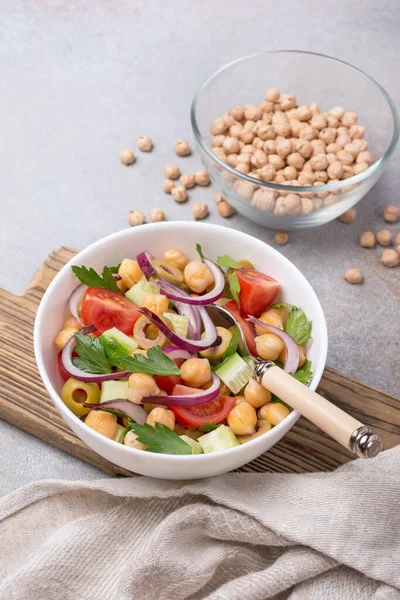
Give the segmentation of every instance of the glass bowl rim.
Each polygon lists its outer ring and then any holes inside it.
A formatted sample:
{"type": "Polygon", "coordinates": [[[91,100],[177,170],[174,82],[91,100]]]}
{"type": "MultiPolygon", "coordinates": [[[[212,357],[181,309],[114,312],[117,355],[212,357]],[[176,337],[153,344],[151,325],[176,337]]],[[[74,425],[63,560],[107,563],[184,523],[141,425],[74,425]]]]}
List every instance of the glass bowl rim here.
{"type": "Polygon", "coordinates": [[[223,65],[203,81],[196,91],[191,104],[190,113],[191,125],[196,138],[201,147],[210,158],[214,162],[237,178],[262,188],[295,193],[311,192],[315,193],[327,191],[336,191],[367,179],[385,165],[395,150],[399,136],[399,119],[396,107],[390,96],[386,91],[376,80],[359,68],[345,61],[325,54],[301,50],[282,49],[284,50],[274,50],[252,53],[235,59],[223,65]],[[269,54],[300,54],[320,57],[337,62],[358,72],[372,82],[378,89],[389,106],[393,120],[393,132],[391,140],[383,155],[363,172],[336,183],[306,186],[294,186],[262,181],[240,172],[218,158],[206,143],[200,132],[197,122],[197,105],[203,92],[212,81],[225,71],[244,61],[269,54]]]}

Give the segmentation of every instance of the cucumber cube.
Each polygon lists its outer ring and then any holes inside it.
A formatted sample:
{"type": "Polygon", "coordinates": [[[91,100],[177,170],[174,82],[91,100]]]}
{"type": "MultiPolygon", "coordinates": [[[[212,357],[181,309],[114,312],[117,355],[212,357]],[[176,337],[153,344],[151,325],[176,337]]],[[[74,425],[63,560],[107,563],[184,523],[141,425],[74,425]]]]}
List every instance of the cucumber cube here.
{"type": "Polygon", "coordinates": [[[230,428],[224,425],[221,425],[216,429],[202,436],[197,440],[203,450],[204,453],[207,453],[219,451],[231,448],[240,445],[239,441],[230,428]]]}

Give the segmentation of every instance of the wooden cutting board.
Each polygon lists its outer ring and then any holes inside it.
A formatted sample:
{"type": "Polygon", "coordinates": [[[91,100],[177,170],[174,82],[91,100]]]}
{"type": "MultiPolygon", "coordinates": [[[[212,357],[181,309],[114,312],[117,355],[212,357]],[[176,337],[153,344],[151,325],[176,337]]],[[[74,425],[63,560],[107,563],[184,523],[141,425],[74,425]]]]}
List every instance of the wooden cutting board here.
{"type": "MultiPolygon", "coordinates": [[[[98,455],[77,438],[59,416],[46,392],[37,370],[33,348],[33,331],[35,315],[40,301],[48,285],[62,266],[78,252],[72,248],[62,247],[53,251],[40,267],[27,290],[23,296],[15,296],[0,288],[0,417],[45,441],[98,468],[109,474],[120,475],[133,475],[128,471],[112,464],[98,455]]],[[[302,417],[289,433],[267,453],[239,470],[249,472],[303,472],[330,471],[352,459],[352,455],[302,417]]],[[[400,400],[342,374],[327,366],[318,389],[321,394],[365,424],[371,426],[381,434],[385,450],[400,443],[400,400]]]]}

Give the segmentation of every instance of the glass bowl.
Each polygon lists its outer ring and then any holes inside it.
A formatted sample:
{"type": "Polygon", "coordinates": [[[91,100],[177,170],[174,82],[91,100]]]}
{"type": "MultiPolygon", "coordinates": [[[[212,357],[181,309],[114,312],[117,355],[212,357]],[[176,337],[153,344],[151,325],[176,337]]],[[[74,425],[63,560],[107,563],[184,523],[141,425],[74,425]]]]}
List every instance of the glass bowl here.
{"type": "Polygon", "coordinates": [[[284,50],[253,54],[240,58],[222,67],[207,79],[197,90],[191,106],[191,121],[198,151],[216,189],[237,211],[257,223],[274,230],[288,230],[312,227],[329,222],[358,203],[381,176],[397,144],[399,133],[398,116],[395,106],[386,91],[370,77],[357,68],[335,58],[308,52],[284,50]],[[358,124],[366,126],[365,139],[374,158],[375,162],[361,173],[333,183],[299,187],[259,180],[236,170],[212,152],[210,126],[213,119],[228,113],[232,106],[263,102],[265,91],[275,86],[284,94],[294,94],[299,104],[318,103],[322,113],[335,106],[342,106],[345,110],[358,113],[358,124]],[[302,208],[298,215],[291,212],[289,194],[297,194],[297,211],[300,195],[302,208]],[[289,198],[281,202],[279,211],[287,214],[277,214],[277,199],[289,198]]]}

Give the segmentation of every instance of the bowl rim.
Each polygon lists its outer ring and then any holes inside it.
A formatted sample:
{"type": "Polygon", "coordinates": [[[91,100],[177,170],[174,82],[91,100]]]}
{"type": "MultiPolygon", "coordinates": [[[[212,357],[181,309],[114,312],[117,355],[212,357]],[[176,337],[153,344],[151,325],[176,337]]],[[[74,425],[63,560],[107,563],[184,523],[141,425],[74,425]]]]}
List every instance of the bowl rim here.
{"type": "Polygon", "coordinates": [[[357,184],[375,174],[380,168],[386,164],[397,146],[400,131],[399,116],[395,104],[386,90],[372,77],[359,68],[343,60],[324,54],[310,51],[291,49],[277,50],[257,52],[242,56],[224,64],[203,81],[195,92],[190,109],[190,119],[195,138],[209,158],[237,178],[262,188],[270,189],[280,192],[304,193],[311,192],[315,194],[319,192],[328,192],[340,190],[350,185],[357,184]],[[205,141],[198,126],[196,114],[199,100],[208,85],[221,74],[237,64],[261,56],[272,54],[286,54],[284,53],[311,55],[334,61],[352,69],[360,73],[372,82],[379,90],[389,106],[393,120],[393,134],[390,142],[384,154],[364,171],[351,177],[332,184],[323,184],[316,186],[294,186],[262,181],[240,172],[218,158],[205,141]]]}
{"type": "MultiPolygon", "coordinates": [[[[50,283],[43,296],[36,315],[34,326],[34,349],[37,366],[44,385],[60,415],[64,418],[64,413],[76,422],[78,428],[85,426],[81,419],[72,412],[63,402],[58,391],[53,385],[48,375],[41,349],[41,331],[46,325],[47,306],[51,293],[69,270],[72,265],[79,264],[86,255],[117,238],[127,235],[134,235],[135,228],[128,228],[109,234],[86,247],[65,264],[50,283]]],[[[328,336],[325,315],[318,297],[310,283],[303,273],[286,257],[267,243],[241,231],[224,226],[208,223],[192,223],[185,221],[173,221],[174,226],[178,224],[187,229],[207,228],[217,235],[221,231],[231,231],[235,234],[250,239],[252,243],[261,247],[266,246],[272,255],[272,259],[277,256],[285,263],[296,270],[307,286],[309,292],[320,311],[321,321],[319,334],[321,347],[319,366],[314,372],[309,388],[315,390],[319,383],[326,365],[328,346],[328,336]]],[[[301,416],[300,412],[294,410],[280,423],[261,436],[245,444],[224,450],[210,453],[193,455],[179,455],[156,453],[147,453],[162,461],[207,461],[230,454],[239,453],[242,448],[259,445],[261,439],[266,439],[275,431],[280,432],[290,422],[289,431],[301,416]]],[[[89,427],[91,435],[111,450],[119,447],[122,452],[134,453],[133,456],[142,455],[143,451],[129,447],[107,438],[89,427]]],[[[145,225],[147,231],[166,229],[172,224],[168,222],[158,222],[145,225]]],[[[278,441],[285,435],[283,433],[278,441]]]]}

